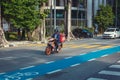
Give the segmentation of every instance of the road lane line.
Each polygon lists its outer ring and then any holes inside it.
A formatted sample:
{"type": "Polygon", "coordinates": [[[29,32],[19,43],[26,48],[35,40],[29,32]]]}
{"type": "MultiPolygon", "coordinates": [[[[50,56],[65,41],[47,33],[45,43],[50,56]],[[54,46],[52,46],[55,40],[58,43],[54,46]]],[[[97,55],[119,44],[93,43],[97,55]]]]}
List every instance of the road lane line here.
{"type": "Polygon", "coordinates": [[[80,65],[80,63],[76,63],[78,64],[71,65],[70,67],[74,67],[80,65]]]}
{"type": "Polygon", "coordinates": [[[33,80],[33,78],[27,78],[29,79],[25,79],[28,80],[33,80]]]}
{"type": "Polygon", "coordinates": [[[59,69],[52,71],[47,73],[47,74],[51,74],[61,71],[63,69],[59,69]]]}
{"type": "Polygon", "coordinates": [[[99,74],[110,75],[116,76],[120,76],[120,72],[115,71],[111,71],[103,70],[104,71],[100,71],[99,74]]]}
{"type": "MultiPolygon", "coordinates": [[[[21,70],[20,69],[18,70],[13,71],[9,72],[4,73],[6,74],[0,75],[1,80],[2,79],[5,79],[5,76],[17,75],[19,72],[19,75],[26,74],[28,72],[32,73],[33,71],[36,72],[36,71],[40,74],[30,75],[18,76],[22,79],[20,80],[25,80],[29,78],[33,78],[35,77],[44,75],[48,73],[49,75],[49,73],[53,73],[62,70],[60,69],[64,69],[70,67],[72,65],[79,63],[81,64],[88,61],[88,60],[90,61],[95,59],[93,58],[98,58],[102,56],[102,55],[109,54],[116,54],[117,51],[119,51],[120,46],[111,48],[107,49],[104,49],[97,52],[90,52],[85,55],[79,56],[81,55],[75,56],[70,57],[72,58],[66,59],[57,60],[53,63],[48,64],[44,64],[46,63],[38,65],[32,68],[21,70]],[[63,64],[65,65],[60,65],[63,64]]],[[[15,76],[13,79],[16,80],[15,76]]]]}
{"type": "Polygon", "coordinates": [[[0,58],[0,60],[3,59],[10,59],[14,57],[2,57],[4,58],[0,58]]]}
{"type": "Polygon", "coordinates": [[[63,59],[69,59],[73,57],[67,57],[63,59]]]}
{"type": "Polygon", "coordinates": [[[71,48],[78,48],[88,46],[88,44],[84,44],[80,45],[72,45],[71,48]]]}
{"type": "Polygon", "coordinates": [[[28,67],[20,68],[21,70],[31,68],[36,67],[34,66],[30,66],[28,67]]]}
{"type": "Polygon", "coordinates": [[[91,45],[89,46],[84,47],[86,48],[92,48],[100,46],[101,45],[91,45]]]}
{"type": "Polygon", "coordinates": [[[79,48],[83,46],[79,45],[80,46],[77,45],[75,46],[70,47],[73,48],[79,48]]]}
{"type": "Polygon", "coordinates": [[[97,47],[101,49],[111,48],[113,46],[103,46],[101,47],[97,47]]]}
{"type": "Polygon", "coordinates": [[[91,59],[87,61],[92,61],[97,59],[95,58],[91,59]]]}
{"type": "Polygon", "coordinates": [[[1,75],[5,74],[7,73],[3,72],[1,73],[0,74],[1,75]]]}
{"type": "Polygon", "coordinates": [[[89,78],[86,80],[106,80],[108,79],[96,78],[89,78]]]}
{"type": "Polygon", "coordinates": [[[81,53],[80,56],[83,55],[88,54],[86,53],[81,53]]]}
{"type": "Polygon", "coordinates": [[[120,65],[112,65],[108,67],[111,68],[118,68],[119,70],[120,66],[120,65]]]}
{"type": "Polygon", "coordinates": [[[50,62],[45,62],[45,64],[49,64],[54,62],[56,61],[48,61],[50,62]]]}
{"type": "Polygon", "coordinates": [[[96,51],[92,51],[92,52],[96,52],[101,50],[94,50],[96,51]]]}
{"type": "Polygon", "coordinates": [[[100,57],[105,57],[109,55],[107,54],[100,57]]]}

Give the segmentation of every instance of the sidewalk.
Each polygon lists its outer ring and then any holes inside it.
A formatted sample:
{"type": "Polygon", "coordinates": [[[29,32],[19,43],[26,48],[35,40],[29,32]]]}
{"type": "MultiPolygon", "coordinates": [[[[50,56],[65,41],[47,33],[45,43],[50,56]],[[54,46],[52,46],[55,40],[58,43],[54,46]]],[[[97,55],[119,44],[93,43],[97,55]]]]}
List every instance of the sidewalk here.
{"type": "MultiPolygon", "coordinates": [[[[9,43],[9,45],[5,47],[14,47],[27,46],[46,46],[47,42],[47,41],[44,43],[40,41],[8,41],[9,43]]],[[[66,44],[74,42],[76,40],[82,40],[80,39],[72,39],[74,40],[66,41],[63,43],[66,44]]],[[[102,35],[97,35],[97,37],[93,37],[94,39],[99,38],[101,38],[102,35]]],[[[83,39],[83,38],[82,37],[82,39],[83,39]]]]}
{"type": "MultiPolygon", "coordinates": [[[[6,47],[14,47],[27,46],[40,46],[38,47],[42,46],[46,46],[47,44],[47,40],[46,42],[36,41],[9,41],[9,45],[6,47]]],[[[75,40],[71,40],[69,41],[65,41],[64,44],[66,44],[75,40]]]]}
{"type": "Polygon", "coordinates": [[[9,41],[9,47],[13,47],[24,46],[32,45],[36,44],[41,45],[41,44],[45,44],[47,43],[43,43],[40,41],[9,41]]]}

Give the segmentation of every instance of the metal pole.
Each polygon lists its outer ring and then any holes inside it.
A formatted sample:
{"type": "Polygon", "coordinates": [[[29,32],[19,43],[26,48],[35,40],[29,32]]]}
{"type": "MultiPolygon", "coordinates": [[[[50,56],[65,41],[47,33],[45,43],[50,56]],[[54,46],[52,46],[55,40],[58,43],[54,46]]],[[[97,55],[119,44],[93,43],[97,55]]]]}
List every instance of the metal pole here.
{"type": "Polygon", "coordinates": [[[56,29],[56,0],[54,0],[54,29],[56,29]]]}

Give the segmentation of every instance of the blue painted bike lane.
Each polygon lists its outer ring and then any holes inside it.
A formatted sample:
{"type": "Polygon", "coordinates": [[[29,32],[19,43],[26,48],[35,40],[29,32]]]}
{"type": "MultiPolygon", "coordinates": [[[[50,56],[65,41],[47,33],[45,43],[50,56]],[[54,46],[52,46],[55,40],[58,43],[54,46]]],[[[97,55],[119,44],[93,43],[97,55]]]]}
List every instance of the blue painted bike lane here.
{"type": "Polygon", "coordinates": [[[80,63],[79,64],[89,61],[87,60],[89,60],[101,57],[101,56],[106,55],[114,54],[115,53],[120,52],[120,46],[115,46],[117,47],[114,47],[106,49],[95,51],[83,54],[82,54],[75,56],[67,58],[60,60],[55,61],[43,64],[35,66],[29,66],[28,68],[24,68],[14,71],[2,73],[0,73],[0,80],[28,80],[38,77],[36,76],[41,76],[49,73],[53,71],[57,71],[70,67],[72,65],[80,63]]]}

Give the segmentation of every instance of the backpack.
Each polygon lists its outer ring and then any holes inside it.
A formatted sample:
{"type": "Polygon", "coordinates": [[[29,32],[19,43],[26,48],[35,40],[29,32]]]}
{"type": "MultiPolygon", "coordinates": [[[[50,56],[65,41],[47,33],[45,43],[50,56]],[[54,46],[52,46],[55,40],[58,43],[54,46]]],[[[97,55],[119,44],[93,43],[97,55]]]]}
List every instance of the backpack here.
{"type": "Polygon", "coordinates": [[[64,42],[65,40],[65,35],[61,33],[60,34],[60,42],[64,42]]]}

